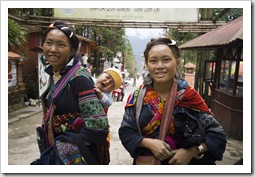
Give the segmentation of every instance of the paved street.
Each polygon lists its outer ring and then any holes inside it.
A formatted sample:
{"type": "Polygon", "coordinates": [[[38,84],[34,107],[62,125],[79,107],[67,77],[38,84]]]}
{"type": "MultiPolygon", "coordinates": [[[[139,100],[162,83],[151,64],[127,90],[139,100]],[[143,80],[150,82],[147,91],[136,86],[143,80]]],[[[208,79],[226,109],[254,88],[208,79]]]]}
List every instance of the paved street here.
{"type": "MultiPolygon", "coordinates": [[[[9,114],[8,121],[8,165],[29,165],[31,161],[32,161],[39,157],[39,152],[37,144],[35,128],[41,124],[42,114],[41,107],[34,107],[30,106],[26,108],[9,114]]],[[[128,94],[136,88],[132,87],[133,81],[129,81],[129,86],[125,90],[125,96],[123,102],[114,102],[112,106],[109,109],[108,114],[110,126],[111,136],[111,143],[110,150],[111,160],[110,165],[128,165],[132,164],[132,159],[124,148],[119,140],[118,135],[118,130],[124,111],[124,107],[128,94]]],[[[217,162],[217,164],[222,165],[230,165],[232,164],[242,157],[243,151],[243,143],[240,141],[229,139],[224,157],[222,161],[217,162]]],[[[141,79],[137,81],[137,86],[142,82],[141,79]]]]}

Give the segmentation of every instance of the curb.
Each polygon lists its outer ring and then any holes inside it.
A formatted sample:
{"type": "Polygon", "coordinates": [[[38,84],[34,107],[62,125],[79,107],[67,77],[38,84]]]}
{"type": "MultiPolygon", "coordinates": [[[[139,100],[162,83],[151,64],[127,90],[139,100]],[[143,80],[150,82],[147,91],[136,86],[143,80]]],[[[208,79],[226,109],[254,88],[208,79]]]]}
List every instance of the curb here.
{"type": "Polygon", "coordinates": [[[22,109],[12,112],[8,114],[8,124],[10,124],[18,121],[22,119],[25,119],[32,116],[42,112],[42,108],[41,107],[37,107],[29,106],[27,107],[26,107],[22,109]]]}

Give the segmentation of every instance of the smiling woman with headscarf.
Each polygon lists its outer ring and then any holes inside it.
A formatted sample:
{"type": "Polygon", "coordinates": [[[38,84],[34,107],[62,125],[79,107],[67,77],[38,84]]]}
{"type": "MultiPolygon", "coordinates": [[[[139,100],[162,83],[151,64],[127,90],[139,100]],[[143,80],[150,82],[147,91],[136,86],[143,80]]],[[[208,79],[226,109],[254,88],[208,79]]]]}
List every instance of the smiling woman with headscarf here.
{"type": "Polygon", "coordinates": [[[109,145],[107,141],[107,136],[109,132],[109,128],[108,121],[103,108],[93,88],[94,84],[89,74],[80,63],[81,58],[77,51],[79,44],[79,40],[73,31],[69,29],[68,25],[61,21],[57,21],[50,25],[42,37],[43,51],[46,61],[49,65],[45,70],[50,76],[50,83],[48,88],[42,97],[43,103],[44,116],[43,123],[45,139],[44,143],[45,149],[41,153],[41,158],[31,163],[34,164],[59,164],[74,165],[78,164],[82,165],[89,164],[109,164],[109,145]]]}
{"type": "Polygon", "coordinates": [[[129,153],[134,159],[133,164],[150,164],[173,165],[192,165],[199,164],[214,165],[216,160],[221,160],[226,147],[227,140],[223,128],[220,124],[214,117],[202,98],[195,89],[190,87],[186,81],[178,75],[178,68],[180,64],[180,53],[175,41],[168,38],[153,39],[148,43],[144,52],[145,64],[147,70],[144,74],[144,84],[129,95],[125,108],[125,111],[118,134],[123,145],[129,153]],[[169,106],[174,111],[169,111],[169,106]],[[144,93],[143,97],[140,97],[141,93],[144,93]],[[138,108],[142,110],[138,112],[138,108]],[[136,112],[140,113],[140,117],[136,112]]]}

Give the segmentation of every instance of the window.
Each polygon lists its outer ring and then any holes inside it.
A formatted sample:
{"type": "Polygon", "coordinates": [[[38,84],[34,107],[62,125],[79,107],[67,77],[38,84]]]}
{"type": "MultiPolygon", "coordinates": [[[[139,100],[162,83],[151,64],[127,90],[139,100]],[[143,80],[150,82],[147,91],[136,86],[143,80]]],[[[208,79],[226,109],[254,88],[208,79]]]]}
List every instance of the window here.
{"type": "Polygon", "coordinates": [[[214,81],[215,69],[216,64],[215,61],[205,61],[205,81],[209,81],[212,82],[214,81]]]}
{"type": "MultiPolygon", "coordinates": [[[[229,93],[234,95],[235,74],[237,71],[237,61],[223,60],[222,59],[221,63],[220,80],[219,89],[229,93]]],[[[238,75],[238,76],[235,93],[238,96],[242,96],[243,92],[242,94],[243,84],[242,85],[243,76],[243,61],[239,62],[238,75]]]]}
{"type": "Polygon", "coordinates": [[[238,74],[238,79],[237,86],[236,95],[239,96],[243,96],[243,61],[241,61],[240,64],[238,74]]]}

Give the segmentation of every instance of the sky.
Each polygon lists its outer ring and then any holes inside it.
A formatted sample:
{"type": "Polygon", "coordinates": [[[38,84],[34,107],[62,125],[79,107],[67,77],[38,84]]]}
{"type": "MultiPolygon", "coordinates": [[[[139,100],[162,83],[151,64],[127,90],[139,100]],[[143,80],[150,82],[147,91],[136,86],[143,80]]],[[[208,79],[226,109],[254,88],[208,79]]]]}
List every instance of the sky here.
{"type": "Polygon", "coordinates": [[[126,34],[130,42],[132,49],[137,61],[137,69],[140,74],[142,68],[142,64],[143,64],[141,61],[144,50],[146,45],[150,40],[152,38],[162,37],[163,35],[163,29],[145,28],[126,28],[126,34]]]}
{"type": "Polygon", "coordinates": [[[158,37],[162,35],[163,29],[157,29],[149,28],[145,28],[141,29],[140,27],[139,29],[133,28],[126,28],[126,35],[129,37],[135,37],[139,39],[148,39],[154,37],[158,37]]]}

